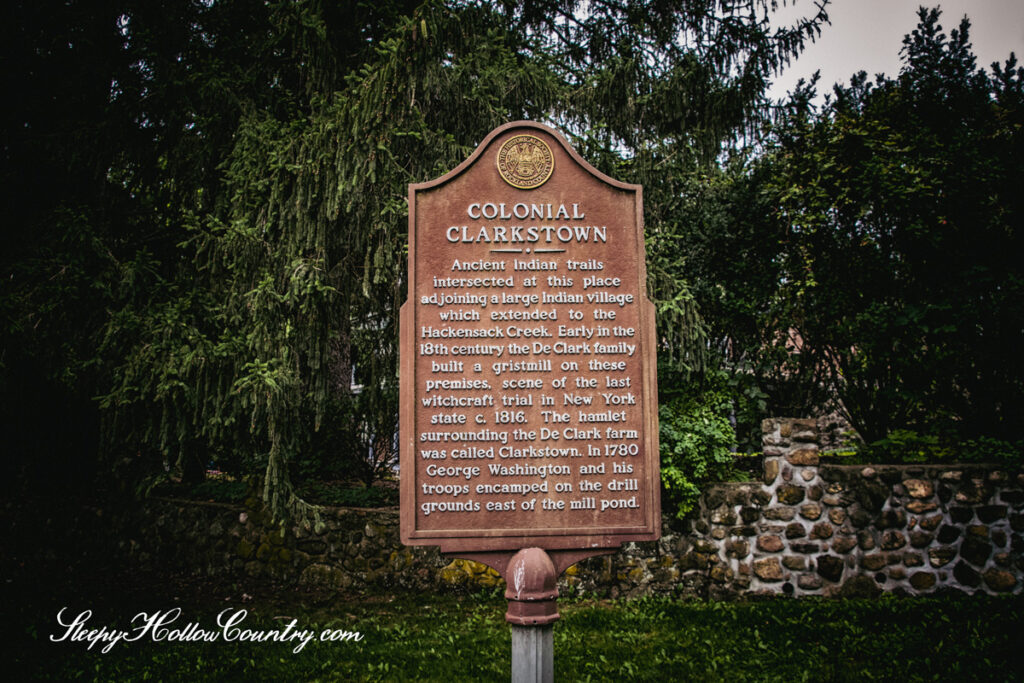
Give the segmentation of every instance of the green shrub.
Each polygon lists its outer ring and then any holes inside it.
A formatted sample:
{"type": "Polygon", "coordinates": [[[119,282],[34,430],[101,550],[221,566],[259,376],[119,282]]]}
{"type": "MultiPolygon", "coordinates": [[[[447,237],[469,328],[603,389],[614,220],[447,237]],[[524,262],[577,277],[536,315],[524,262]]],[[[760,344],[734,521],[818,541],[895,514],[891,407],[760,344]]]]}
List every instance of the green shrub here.
{"type": "Polygon", "coordinates": [[[397,488],[350,486],[342,485],[332,482],[314,482],[304,484],[298,488],[301,496],[310,503],[333,506],[364,507],[368,508],[393,506],[398,504],[398,492],[397,488]]]}
{"type": "Polygon", "coordinates": [[[732,474],[734,463],[732,452],[735,442],[735,432],[727,417],[730,406],[728,398],[713,392],[698,398],[677,398],[659,406],[661,475],[666,500],[662,503],[668,508],[674,508],[678,518],[683,518],[692,510],[701,493],[700,485],[710,481],[728,479],[732,474]]]}
{"type": "Polygon", "coordinates": [[[891,432],[884,438],[865,445],[858,450],[856,461],[867,463],[921,463],[966,462],[1020,463],[1024,460],[1024,440],[1013,443],[985,437],[968,440],[958,440],[933,434],[923,434],[907,429],[899,429],[891,432]]]}
{"type": "Polygon", "coordinates": [[[250,487],[248,482],[222,478],[212,478],[198,483],[192,484],[168,481],[161,483],[152,489],[152,494],[180,498],[227,503],[241,503],[248,495],[250,487]]]}

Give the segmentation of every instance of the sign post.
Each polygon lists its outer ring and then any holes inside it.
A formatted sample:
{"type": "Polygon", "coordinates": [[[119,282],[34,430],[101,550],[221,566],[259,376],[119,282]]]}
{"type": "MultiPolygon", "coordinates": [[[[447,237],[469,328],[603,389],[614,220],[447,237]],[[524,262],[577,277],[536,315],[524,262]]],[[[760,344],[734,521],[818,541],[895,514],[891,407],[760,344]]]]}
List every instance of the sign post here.
{"type": "Polygon", "coordinates": [[[657,427],[656,348],[653,305],[647,300],[641,187],[612,180],[586,163],[554,129],[532,122],[513,122],[493,130],[466,161],[440,179],[409,186],[409,296],[401,311],[401,536],[406,545],[438,545],[443,553],[482,562],[499,571],[507,582],[508,620],[513,626],[513,680],[551,680],[552,665],[551,624],[558,619],[556,577],[570,565],[587,557],[614,552],[622,543],[660,537],[660,487],[657,427]]]}

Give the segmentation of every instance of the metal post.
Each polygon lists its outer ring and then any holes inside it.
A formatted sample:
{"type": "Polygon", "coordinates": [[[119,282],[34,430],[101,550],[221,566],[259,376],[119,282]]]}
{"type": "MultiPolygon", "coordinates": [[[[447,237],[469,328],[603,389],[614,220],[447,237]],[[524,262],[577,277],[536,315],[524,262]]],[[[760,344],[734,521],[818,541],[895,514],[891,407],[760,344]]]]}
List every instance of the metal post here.
{"type": "Polygon", "coordinates": [[[511,683],[551,683],[553,679],[553,625],[533,626],[519,626],[512,624],[510,628],[511,632],[511,683]]]}
{"type": "Polygon", "coordinates": [[[553,683],[553,622],[559,619],[557,608],[557,579],[558,573],[552,560],[544,550],[539,548],[528,548],[519,551],[510,561],[505,572],[507,587],[505,595],[508,601],[506,619],[511,625],[511,683],[553,683]]]}

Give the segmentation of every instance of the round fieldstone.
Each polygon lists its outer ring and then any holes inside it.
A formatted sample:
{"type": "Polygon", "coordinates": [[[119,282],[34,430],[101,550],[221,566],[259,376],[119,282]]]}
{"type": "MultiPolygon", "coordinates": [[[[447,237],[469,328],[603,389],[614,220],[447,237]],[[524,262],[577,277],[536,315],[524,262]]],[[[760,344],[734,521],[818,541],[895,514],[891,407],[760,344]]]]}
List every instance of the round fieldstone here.
{"type": "Polygon", "coordinates": [[[969,525],[967,528],[967,533],[974,537],[986,540],[989,538],[989,527],[984,525],[969,525]]]}
{"type": "Polygon", "coordinates": [[[723,583],[733,578],[734,574],[731,568],[721,565],[712,568],[709,574],[712,580],[718,583],[723,583]]]}
{"type": "Polygon", "coordinates": [[[953,495],[955,491],[954,487],[946,483],[940,483],[937,489],[936,495],[939,501],[944,505],[948,505],[953,498],[953,495]]]}
{"type": "Polygon", "coordinates": [[[941,525],[943,521],[943,515],[934,515],[934,516],[922,518],[919,521],[919,526],[923,529],[930,531],[933,531],[941,525]]]}
{"type": "Polygon", "coordinates": [[[817,503],[811,502],[800,507],[800,515],[806,519],[811,520],[816,520],[820,518],[822,514],[822,507],[817,503]]]}
{"type": "Polygon", "coordinates": [[[934,537],[932,534],[922,531],[917,530],[910,533],[910,545],[915,548],[922,548],[930,545],[934,537]]]}
{"type": "Polygon", "coordinates": [[[901,548],[907,544],[906,536],[902,532],[891,530],[883,533],[881,544],[881,548],[887,550],[895,550],[901,548]]]}
{"type": "Polygon", "coordinates": [[[708,555],[698,552],[689,552],[680,557],[678,564],[681,571],[688,571],[696,569],[703,569],[707,567],[708,561],[708,555]]]}
{"type": "Polygon", "coordinates": [[[763,480],[766,485],[770,485],[775,481],[779,474],[779,460],[776,458],[772,458],[766,457],[763,466],[763,480]]]}
{"type": "Polygon", "coordinates": [[[841,525],[846,519],[846,511],[841,508],[833,508],[828,511],[828,517],[831,522],[836,525],[841,525]]]}
{"type": "Polygon", "coordinates": [[[1011,550],[1016,553],[1024,554],[1024,536],[1018,533],[1011,534],[1010,542],[1011,550]]]}
{"type": "Polygon", "coordinates": [[[814,574],[801,574],[798,578],[797,584],[800,589],[807,590],[816,590],[821,588],[823,584],[823,581],[821,577],[814,574]]]}
{"type": "Polygon", "coordinates": [[[872,515],[866,510],[862,508],[858,508],[849,513],[850,520],[855,528],[862,529],[870,525],[872,521],[872,515]]]}
{"type": "Polygon", "coordinates": [[[931,482],[923,479],[908,479],[902,482],[908,494],[911,498],[922,499],[929,498],[934,495],[934,489],[931,482]]]}
{"type": "Polygon", "coordinates": [[[727,494],[723,486],[716,486],[709,489],[707,489],[704,495],[705,499],[705,504],[708,509],[713,509],[718,507],[726,502],[727,494]]]}
{"type": "Polygon", "coordinates": [[[846,489],[842,482],[834,480],[834,478],[828,478],[823,475],[823,479],[827,479],[830,483],[828,483],[825,489],[826,492],[833,495],[843,493],[846,489]]]}
{"type": "Polygon", "coordinates": [[[782,558],[782,565],[788,569],[798,571],[807,569],[807,561],[805,556],[799,555],[787,555],[782,558]]]}
{"type": "Polygon", "coordinates": [[[754,572],[762,581],[771,582],[777,582],[782,580],[784,573],[778,557],[770,557],[755,560],[753,564],[754,572]]]}
{"type": "Polygon", "coordinates": [[[920,554],[907,552],[903,554],[902,558],[904,566],[911,567],[923,566],[924,560],[920,554]]]}
{"type": "Polygon", "coordinates": [[[992,590],[996,592],[1009,592],[1016,586],[1017,580],[1013,574],[1007,571],[994,568],[990,568],[984,572],[982,576],[986,585],[992,590]]]}
{"type": "Polygon", "coordinates": [[[809,487],[807,491],[807,496],[809,500],[816,501],[820,501],[824,494],[823,488],[819,485],[816,484],[809,487]]]}
{"type": "Polygon", "coordinates": [[[856,546],[857,542],[855,538],[847,536],[838,536],[832,542],[832,550],[839,554],[846,554],[856,546]]]}
{"type": "Polygon", "coordinates": [[[796,512],[793,508],[785,507],[773,507],[765,511],[764,514],[765,519],[776,521],[789,521],[795,518],[796,512]]]}
{"type": "Polygon", "coordinates": [[[990,498],[990,493],[986,486],[984,481],[980,479],[974,478],[962,483],[960,488],[955,495],[955,500],[959,503],[969,505],[980,505],[990,498]]]}
{"type": "Polygon", "coordinates": [[[908,579],[912,587],[919,591],[923,591],[928,590],[934,587],[936,583],[936,577],[931,572],[916,572],[908,579]]]}
{"type": "Polygon", "coordinates": [[[817,420],[809,418],[791,419],[791,431],[789,435],[793,442],[811,443],[816,442],[818,438],[817,420]]]}
{"type": "Polygon", "coordinates": [[[764,552],[777,552],[783,549],[784,545],[783,541],[779,536],[772,534],[758,536],[757,543],[757,548],[764,552]]]}
{"type": "Polygon", "coordinates": [[[974,512],[972,508],[960,506],[954,506],[949,508],[949,516],[952,521],[957,524],[965,524],[972,520],[974,516],[974,512]]]}
{"type": "Polygon", "coordinates": [[[959,538],[961,534],[961,528],[947,524],[943,524],[936,537],[939,543],[946,544],[950,544],[959,538]]]}
{"type": "Polygon", "coordinates": [[[877,513],[881,511],[886,502],[890,497],[892,492],[890,488],[880,481],[874,480],[860,480],[852,493],[860,506],[869,511],[877,513]]]}
{"type": "Polygon", "coordinates": [[[988,477],[988,481],[999,484],[1004,484],[1009,481],[1009,476],[1006,471],[1000,470],[994,470],[989,473],[988,477]]]}
{"type": "Polygon", "coordinates": [[[905,507],[909,511],[915,514],[921,514],[933,511],[938,508],[938,504],[932,501],[915,500],[917,499],[908,502],[905,507]]]}
{"type": "Polygon", "coordinates": [[[802,523],[794,522],[788,525],[787,525],[785,533],[787,539],[801,538],[806,536],[806,531],[802,523]]]}
{"type": "Polygon", "coordinates": [[[719,547],[715,543],[706,539],[697,539],[694,543],[694,549],[701,553],[717,553],[719,547]]]}
{"type": "Polygon", "coordinates": [[[888,562],[886,556],[881,554],[872,554],[861,557],[860,564],[861,567],[870,571],[877,571],[887,566],[888,562]]]}
{"type": "Polygon", "coordinates": [[[986,524],[990,524],[1006,518],[1008,509],[1007,505],[984,505],[977,508],[977,514],[980,521],[986,524]]]}
{"type": "Polygon", "coordinates": [[[980,567],[985,565],[992,551],[992,545],[984,540],[969,535],[961,544],[960,549],[960,555],[965,559],[975,565],[980,567]]]}
{"type": "Polygon", "coordinates": [[[780,503],[788,505],[794,505],[804,500],[806,492],[804,488],[796,485],[787,483],[779,486],[776,492],[776,498],[780,503]]]}
{"type": "Polygon", "coordinates": [[[904,528],[906,525],[906,515],[903,510],[893,509],[889,509],[882,511],[878,516],[876,523],[879,529],[893,529],[904,528]]]}
{"type": "Polygon", "coordinates": [[[956,555],[956,549],[948,546],[942,546],[929,549],[928,554],[929,560],[932,566],[937,568],[948,564],[956,555]]]}
{"type": "Polygon", "coordinates": [[[805,447],[788,452],[785,459],[791,464],[797,466],[817,466],[820,460],[817,447],[805,447]]]}
{"type": "Polygon", "coordinates": [[[750,485],[744,484],[743,485],[730,487],[727,496],[727,502],[733,507],[749,505],[752,490],[750,485]]]}
{"type": "Polygon", "coordinates": [[[817,543],[793,541],[790,544],[790,549],[794,552],[808,554],[820,551],[820,545],[817,543]]]}
{"type": "Polygon", "coordinates": [[[834,529],[832,525],[827,522],[822,521],[814,525],[811,532],[811,538],[824,539],[832,537],[834,533],[834,529]]]}
{"type": "Polygon", "coordinates": [[[733,540],[725,544],[727,558],[728,557],[741,559],[749,555],[750,551],[749,542],[742,540],[733,540]]]}
{"type": "Polygon", "coordinates": [[[833,582],[837,582],[841,579],[845,564],[842,558],[831,555],[821,555],[816,558],[817,569],[817,573],[824,578],[833,582]]]}
{"type": "Polygon", "coordinates": [[[873,549],[876,545],[873,532],[867,528],[857,533],[857,542],[861,550],[867,551],[873,549]]]}
{"type": "Polygon", "coordinates": [[[759,520],[761,516],[761,511],[758,507],[746,506],[740,509],[740,517],[744,524],[751,524],[759,520]]]}
{"type": "Polygon", "coordinates": [[[725,505],[722,505],[712,511],[710,518],[712,524],[721,525],[734,525],[737,521],[737,515],[731,508],[725,505]]]}
{"type": "Polygon", "coordinates": [[[981,582],[981,575],[967,563],[960,559],[954,567],[953,574],[957,582],[963,586],[974,588],[979,586],[981,582]]]}

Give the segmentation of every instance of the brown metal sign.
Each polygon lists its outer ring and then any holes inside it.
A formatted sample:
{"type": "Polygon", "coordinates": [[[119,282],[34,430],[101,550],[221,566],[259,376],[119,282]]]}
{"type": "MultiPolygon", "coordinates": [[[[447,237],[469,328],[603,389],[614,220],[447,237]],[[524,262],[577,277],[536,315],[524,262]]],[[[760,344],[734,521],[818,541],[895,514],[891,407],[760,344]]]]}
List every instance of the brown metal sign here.
{"type": "Polygon", "coordinates": [[[514,122],[495,129],[463,164],[439,179],[409,186],[409,290],[401,312],[401,534],[406,545],[439,545],[445,553],[501,551],[532,547],[554,550],[612,548],[629,541],[657,539],[661,531],[654,314],[646,293],[641,187],[609,179],[585,162],[555,130],[533,122],[514,122]]]}

